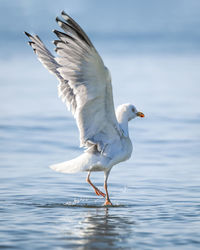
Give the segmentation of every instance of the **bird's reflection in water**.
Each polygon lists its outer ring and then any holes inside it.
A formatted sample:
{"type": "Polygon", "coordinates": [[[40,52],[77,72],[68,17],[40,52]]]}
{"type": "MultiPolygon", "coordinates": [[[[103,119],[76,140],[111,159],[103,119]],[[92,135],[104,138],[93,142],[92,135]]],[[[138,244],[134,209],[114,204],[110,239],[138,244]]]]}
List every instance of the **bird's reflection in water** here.
{"type": "MultiPolygon", "coordinates": [[[[123,248],[124,243],[127,246],[133,227],[134,222],[132,220],[132,216],[127,216],[127,210],[126,212],[126,216],[124,215],[122,210],[118,208],[117,209],[109,208],[96,208],[95,211],[86,211],[80,214],[84,217],[75,228],[71,228],[70,233],[70,237],[76,243],[76,247],[83,249],[118,249],[123,248]]],[[[69,244],[69,234],[65,231],[68,242],[69,244]]]]}

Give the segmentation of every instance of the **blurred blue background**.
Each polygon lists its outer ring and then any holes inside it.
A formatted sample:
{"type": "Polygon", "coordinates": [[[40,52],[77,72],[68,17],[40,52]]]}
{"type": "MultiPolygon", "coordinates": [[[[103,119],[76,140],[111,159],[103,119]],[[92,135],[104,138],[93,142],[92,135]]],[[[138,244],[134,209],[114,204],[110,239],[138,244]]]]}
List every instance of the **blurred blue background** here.
{"type": "MultiPolygon", "coordinates": [[[[0,0],[0,188],[0,248],[13,247],[17,249],[56,249],[162,249],[200,249],[200,208],[199,204],[200,180],[200,70],[200,0],[170,0],[166,1],[152,0],[101,1],[93,0],[59,0],[55,1],[23,0],[8,1],[0,0]],[[40,63],[28,45],[23,30],[38,35],[52,52],[54,45],[50,42],[56,38],[51,30],[59,29],[54,19],[63,9],[79,23],[89,36],[102,57],[106,65],[111,70],[115,105],[130,102],[147,115],[145,119],[137,119],[130,123],[130,136],[134,145],[133,158],[114,167],[109,178],[109,187],[111,199],[116,206],[107,209],[102,206],[103,200],[95,196],[85,181],[85,173],[74,175],[65,175],[52,172],[48,165],[73,158],[82,152],[79,146],[79,136],[74,119],[57,97],[57,81],[40,63]]],[[[91,176],[97,186],[102,186],[104,176],[100,173],[91,176]]]]}
{"type": "Polygon", "coordinates": [[[9,57],[19,53],[19,49],[25,53],[23,43],[23,39],[22,31],[27,30],[39,33],[44,39],[53,39],[53,35],[50,31],[55,28],[55,17],[64,9],[78,21],[85,28],[87,28],[87,32],[93,41],[97,40],[98,42],[106,39],[107,48],[114,50],[116,53],[128,49],[132,52],[160,52],[170,52],[174,53],[181,52],[199,52],[200,30],[199,32],[200,18],[199,11],[200,5],[199,1],[195,0],[188,1],[186,0],[179,0],[159,1],[155,0],[147,1],[146,0],[136,1],[127,0],[126,2],[110,0],[111,1],[94,1],[90,0],[60,1],[52,2],[45,0],[41,2],[37,0],[35,1],[17,0],[12,2],[1,0],[1,22],[0,26],[1,34],[1,53],[7,57],[9,57]]]}

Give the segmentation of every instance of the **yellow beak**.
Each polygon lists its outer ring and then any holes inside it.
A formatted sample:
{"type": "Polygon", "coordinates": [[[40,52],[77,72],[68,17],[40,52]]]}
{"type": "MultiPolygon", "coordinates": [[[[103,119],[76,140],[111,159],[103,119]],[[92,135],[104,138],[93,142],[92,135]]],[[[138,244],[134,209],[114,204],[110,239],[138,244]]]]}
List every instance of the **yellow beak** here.
{"type": "Polygon", "coordinates": [[[145,115],[141,112],[137,112],[136,115],[140,117],[145,117],[145,115]]]}

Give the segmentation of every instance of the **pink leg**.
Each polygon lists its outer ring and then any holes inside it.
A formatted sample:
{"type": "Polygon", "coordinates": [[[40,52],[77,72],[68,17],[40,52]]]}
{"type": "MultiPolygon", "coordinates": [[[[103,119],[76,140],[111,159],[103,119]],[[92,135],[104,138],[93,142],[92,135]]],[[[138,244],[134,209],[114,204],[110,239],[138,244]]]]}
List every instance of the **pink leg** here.
{"type": "Polygon", "coordinates": [[[107,188],[107,181],[110,170],[109,172],[105,172],[105,174],[104,187],[106,194],[106,199],[104,204],[105,206],[110,205],[112,206],[112,204],[110,200],[107,188]]]}
{"type": "Polygon", "coordinates": [[[89,172],[87,177],[86,180],[93,188],[96,194],[99,196],[101,195],[101,196],[105,197],[106,195],[97,188],[91,181],[89,177],[90,177],[90,173],[92,172],[89,172]]]}

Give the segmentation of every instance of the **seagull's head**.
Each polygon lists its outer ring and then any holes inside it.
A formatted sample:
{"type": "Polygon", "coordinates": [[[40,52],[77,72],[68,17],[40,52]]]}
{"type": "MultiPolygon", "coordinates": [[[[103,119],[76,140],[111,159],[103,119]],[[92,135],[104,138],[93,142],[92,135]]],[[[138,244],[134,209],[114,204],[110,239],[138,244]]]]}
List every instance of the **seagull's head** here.
{"type": "Polygon", "coordinates": [[[129,121],[137,117],[142,117],[143,119],[144,115],[142,112],[137,111],[136,107],[134,105],[130,104],[129,103],[127,107],[128,115],[128,121],[129,121]]]}
{"type": "Polygon", "coordinates": [[[135,106],[131,104],[127,103],[129,104],[123,104],[118,107],[116,112],[118,120],[119,121],[123,119],[123,117],[129,121],[137,117],[144,117],[144,114],[142,112],[138,112],[135,106]]]}

